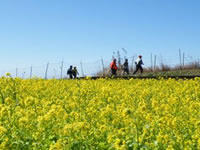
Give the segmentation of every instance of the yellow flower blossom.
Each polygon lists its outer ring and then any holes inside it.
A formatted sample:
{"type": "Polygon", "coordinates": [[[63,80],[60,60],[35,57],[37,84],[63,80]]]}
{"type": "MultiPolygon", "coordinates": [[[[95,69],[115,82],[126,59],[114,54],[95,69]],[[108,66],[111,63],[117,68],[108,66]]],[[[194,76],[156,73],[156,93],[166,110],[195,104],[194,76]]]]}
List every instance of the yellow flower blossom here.
{"type": "Polygon", "coordinates": [[[200,124],[199,120],[200,112],[200,78],[195,78],[195,80],[153,79],[142,80],[136,79],[125,80],[119,79],[108,79],[89,80],[62,80],[50,79],[52,80],[34,79],[23,79],[18,78],[2,77],[0,80],[0,88],[1,92],[0,101],[0,149],[81,149],[116,149],[120,150],[133,149],[200,149],[200,124]]]}

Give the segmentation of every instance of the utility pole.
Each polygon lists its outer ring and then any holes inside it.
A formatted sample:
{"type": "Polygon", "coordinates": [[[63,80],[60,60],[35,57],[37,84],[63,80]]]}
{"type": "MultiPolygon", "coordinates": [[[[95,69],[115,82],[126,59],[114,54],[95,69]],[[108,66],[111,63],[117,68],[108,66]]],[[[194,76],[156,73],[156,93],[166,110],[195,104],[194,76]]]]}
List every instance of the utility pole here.
{"type": "Polygon", "coordinates": [[[183,66],[184,68],[185,60],[185,54],[183,52],[183,66]]]}

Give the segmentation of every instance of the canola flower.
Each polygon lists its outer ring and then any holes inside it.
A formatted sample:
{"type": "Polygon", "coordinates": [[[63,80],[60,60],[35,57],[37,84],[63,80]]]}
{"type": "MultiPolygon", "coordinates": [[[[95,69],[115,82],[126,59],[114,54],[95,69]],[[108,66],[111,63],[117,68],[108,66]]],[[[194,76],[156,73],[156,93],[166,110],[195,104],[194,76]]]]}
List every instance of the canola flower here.
{"type": "Polygon", "coordinates": [[[9,73],[6,77],[0,78],[0,149],[11,150],[25,149],[36,150],[40,149],[61,150],[92,149],[127,150],[142,149],[146,150],[161,149],[165,149],[169,150],[176,149],[200,149],[200,78],[190,80],[158,79],[160,80],[150,79],[143,80],[135,79],[126,80],[120,79],[104,79],[92,80],[88,77],[87,80],[56,80],[30,79],[24,80],[17,78],[12,78],[9,73]]]}

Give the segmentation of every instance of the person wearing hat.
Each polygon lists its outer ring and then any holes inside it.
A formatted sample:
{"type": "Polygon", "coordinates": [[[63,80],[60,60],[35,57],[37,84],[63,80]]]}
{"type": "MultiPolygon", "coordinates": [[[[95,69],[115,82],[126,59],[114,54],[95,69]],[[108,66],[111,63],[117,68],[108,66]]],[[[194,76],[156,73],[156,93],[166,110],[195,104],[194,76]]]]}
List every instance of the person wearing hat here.
{"type": "Polygon", "coordinates": [[[142,65],[144,65],[143,61],[142,60],[142,56],[140,54],[136,60],[135,65],[136,63],[136,69],[133,74],[137,74],[136,73],[140,68],[141,73],[143,73],[143,70],[142,65]]]}
{"type": "Polygon", "coordinates": [[[116,59],[115,59],[111,62],[110,67],[111,71],[111,75],[117,75],[117,70],[118,68],[116,64],[116,59]]]}

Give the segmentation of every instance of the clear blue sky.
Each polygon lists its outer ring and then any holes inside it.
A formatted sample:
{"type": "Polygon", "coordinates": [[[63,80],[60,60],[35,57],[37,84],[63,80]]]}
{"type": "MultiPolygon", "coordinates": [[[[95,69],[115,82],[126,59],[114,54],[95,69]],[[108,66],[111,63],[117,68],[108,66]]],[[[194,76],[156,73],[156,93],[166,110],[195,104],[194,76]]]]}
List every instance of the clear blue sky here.
{"type": "Polygon", "coordinates": [[[178,49],[185,53],[187,61],[200,58],[200,0],[1,0],[0,3],[0,71],[5,71],[13,69],[17,67],[20,68],[29,67],[30,65],[39,66],[49,62],[56,63],[63,60],[68,64],[77,64],[81,60],[89,64],[97,62],[102,57],[108,62],[112,55],[113,51],[121,50],[122,47],[126,49],[128,53],[128,57],[135,56],[142,53],[145,65],[150,65],[150,54],[156,55],[168,63],[174,63],[179,62],[178,57],[178,49]]]}

